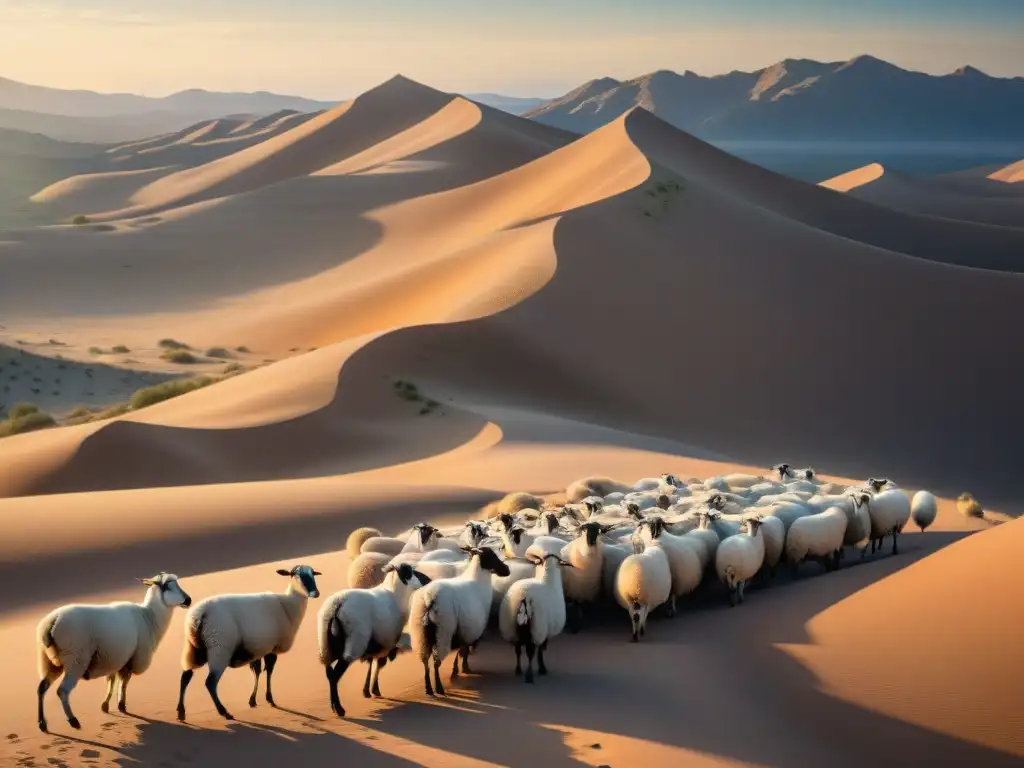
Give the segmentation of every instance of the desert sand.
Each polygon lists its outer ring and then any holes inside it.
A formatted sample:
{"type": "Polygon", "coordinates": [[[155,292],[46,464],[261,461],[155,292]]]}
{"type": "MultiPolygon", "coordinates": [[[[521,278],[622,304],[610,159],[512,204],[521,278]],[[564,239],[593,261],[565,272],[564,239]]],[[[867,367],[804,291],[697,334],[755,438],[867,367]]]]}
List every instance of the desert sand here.
{"type": "Polygon", "coordinates": [[[871,180],[851,180],[843,193],[782,177],[720,152],[638,109],[581,139],[397,77],[345,104],[312,116],[210,126],[110,153],[153,163],[61,182],[36,196],[53,210],[50,226],[0,232],[0,351],[76,371],[48,409],[85,401],[86,366],[125,371],[94,404],[112,406],[152,377],[217,372],[234,360],[245,372],[186,395],[117,417],[0,439],[0,637],[11,660],[0,696],[0,758],[22,764],[208,765],[228,759],[317,765],[622,765],[675,760],[700,765],[1017,765],[1024,755],[1019,698],[1024,672],[1012,661],[1024,624],[1012,598],[1021,533],[1016,447],[1022,425],[1014,365],[1024,313],[1024,229],[855,198],[871,180]],[[200,685],[192,685],[188,725],[174,721],[182,621],[175,619],[150,671],[131,683],[128,716],[100,714],[103,683],[82,682],[72,698],[84,729],[72,732],[49,697],[52,736],[35,727],[33,628],[46,611],[65,602],[142,598],[136,578],[173,570],[194,599],[226,591],[279,588],[275,568],[307,561],[322,571],[322,595],[344,587],[346,535],[368,523],[393,533],[417,520],[458,521],[507,491],[555,492],[588,473],[631,479],[667,471],[702,477],[736,469],[761,473],[784,459],[841,479],[886,474],[909,488],[928,487],[943,499],[939,521],[927,533],[908,535],[901,554],[755,591],[739,610],[711,598],[651,626],[649,642],[631,647],[622,615],[552,644],[550,678],[530,689],[511,676],[511,651],[494,641],[482,643],[472,674],[437,702],[424,700],[419,664],[405,656],[383,675],[384,701],[357,699],[362,676],[353,670],[342,683],[348,719],[331,715],[310,615],[274,678],[279,708],[243,709],[249,672],[228,672],[220,694],[239,720],[221,721],[200,685]],[[984,503],[988,521],[964,521],[950,500],[968,489],[984,503]],[[189,344],[202,361],[182,366],[160,358],[167,337],[189,344]],[[394,379],[410,380],[437,408],[395,396],[394,379]],[[203,355],[210,346],[232,351],[228,360],[203,355]],[[70,211],[89,214],[88,224],[68,225],[70,211]]]}

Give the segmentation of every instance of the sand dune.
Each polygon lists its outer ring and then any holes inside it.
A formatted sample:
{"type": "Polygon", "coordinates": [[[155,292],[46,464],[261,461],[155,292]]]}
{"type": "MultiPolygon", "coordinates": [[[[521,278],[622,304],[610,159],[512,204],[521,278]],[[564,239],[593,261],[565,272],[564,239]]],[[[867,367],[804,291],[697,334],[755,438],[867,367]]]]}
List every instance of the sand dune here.
{"type": "Polygon", "coordinates": [[[1024,159],[992,173],[987,177],[991,179],[1008,183],[1015,183],[1020,181],[1024,181],[1024,159]]]}
{"type": "Polygon", "coordinates": [[[820,183],[822,187],[846,193],[859,199],[897,210],[946,218],[1012,227],[1024,227],[1024,199],[1007,199],[995,198],[981,190],[972,195],[964,184],[959,188],[940,179],[918,178],[889,170],[876,163],[846,173],[820,183]]]}
{"type": "Polygon", "coordinates": [[[787,460],[845,479],[887,473],[907,488],[927,487],[944,497],[935,529],[900,540],[903,554],[764,590],[737,612],[712,599],[675,623],[657,622],[658,639],[633,660],[619,616],[553,648],[549,697],[512,680],[510,651],[493,642],[480,647],[479,668],[447,702],[423,702],[419,668],[408,658],[387,669],[386,701],[358,700],[356,672],[343,682],[353,719],[331,717],[308,625],[274,680],[282,710],[241,710],[249,675],[230,672],[221,691],[240,720],[225,727],[196,684],[190,694],[190,727],[171,723],[181,625],[175,621],[151,671],[134,684],[130,707],[148,720],[98,714],[101,684],[82,684],[74,696],[89,744],[36,734],[31,707],[35,670],[19,663],[0,697],[8,737],[0,756],[10,760],[215,761],[249,754],[326,766],[353,759],[361,765],[615,765],[658,760],[710,765],[1017,764],[1024,750],[1008,697],[1023,682],[976,647],[1012,647],[1021,623],[986,585],[1011,583],[1021,525],[964,521],[948,499],[971,489],[997,521],[1020,512],[1015,449],[1023,427],[1012,360],[1024,314],[1020,230],[891,209],[855,198],[891,174],[849,176],[843,194],[778,176],[733,158],[636,109],[581,139],[397,78],[301,125],[236,125],[217,146],[277,126],[282,130],[211,162],[164,175],[67,180],[43,195],[52,202],[112,201],[99,225],[4,232],[0,246],[0,341],[59,339],[70,366],[86,365],[89,345],[127,344],[138,369],[186,374],[197,368],[160,361],[158,339],[172,337],[194,347],[246,348],[232,357],[264,367],[117,419],[0,439],[0,640],[13,658],[30,659],[34,622],[59,601],[138,597],[129,580],[162,567],[179,572],[192,595],[279,587],[278,562],[313,561],[323,572],[324,594],[343,587],[345,535],[370,522],[393,532],[417,519],[460,519],[507,490],[555,493],[584,473],[633,478],[666,470],[700,477],[787,460]],[[888,651],[882,666],[869,659],[855,642],[888,651]],[[416,400],[396,395],[396,378],[415,383],[416,400]],[[629,715],[606,705],[610,693],[631,703],[629,715]],[[939,632],[964,620],[970,630],[939,632]]]}

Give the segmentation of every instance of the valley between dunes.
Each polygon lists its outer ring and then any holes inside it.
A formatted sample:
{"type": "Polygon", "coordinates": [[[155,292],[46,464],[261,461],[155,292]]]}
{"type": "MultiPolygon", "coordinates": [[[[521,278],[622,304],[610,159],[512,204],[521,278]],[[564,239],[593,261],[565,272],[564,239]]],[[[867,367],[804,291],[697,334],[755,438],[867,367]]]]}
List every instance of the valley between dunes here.
{"type": "Polygon", "coordinates": [[[248,124],[221,122],[109,151],[109,169],[58,182],[32,198],[54,224],[0,232],[0,384],[22,358],[61,376],[51,407],[124,399],[145,377],[217,372],[231,359],[246,369],[213,385],[123,416],[0,439],[0,638],[11,661],[0,699],[3,764],[207,765],[229,759],[309,765],[631,765],[653,760],[701,765],[1019,765],[1024,752],[1020,696],[1024,672],[1014,661],[1024,622],[1012,585],[1022,577],[1018,442],[1024,428],[1016,362],[1024,311],[1024,204],[1016,171],[916,180],[869,168],[816,187],[749,165],[637,109],[582,138],[396,77],[348,103],[314,115],[276,115],[248,124]],[[220,694],[239,720],[226,725],[194,684],[188,726],[173,721],[182,622],[176,617],[151,669],[132,683],[130,715],[101,715],[102,683],[83,682],[72,697],[84,729],[72,733],[49,698],[53,736],[35,730],[34,627],[43,613],[64,602],[141,598],[136,577],[175,571],[192,597],[280,587],[274,568],[306,561],[321,570],[324,596],[344,587],[348,531],[369,523],[391,533],[419,520],[455,521],[510,490],[556,493],[577,477],[602,473],[628,481],[662,472],[704,477],[737,469],[762,474],[776,460],[813,465],[826,476],[861,479],[883,474],[943,498],[938,523],[926,533],[909,535],[901,555],[757,591],[736,611],[714,601],[652,625],[649,642],[630,647],[624,617],[551,644],[552,677],[529,689],[511,676],[511,651],[496,642],[481,644],[476,671],[435,703],[422,696],[419,663],[404,656],[382,676],[384,700],[357,699],[362,676],[352,671],[342,684],[350,718],[339,722],[330,712],[310,614],[274,679],[279,708],[242,709],[249,673],[229,670],[220,694]],[[162,358],[161,338],[231,352],[184,369],[162,358]],[[968,489],[986,505],[988,522],[963,520],[951,500],[968,489]],[[396,380],[414,383],[419,399],[398,397],[396,380]],[[123,372],[93,386],[100,362],[123,372]]]}

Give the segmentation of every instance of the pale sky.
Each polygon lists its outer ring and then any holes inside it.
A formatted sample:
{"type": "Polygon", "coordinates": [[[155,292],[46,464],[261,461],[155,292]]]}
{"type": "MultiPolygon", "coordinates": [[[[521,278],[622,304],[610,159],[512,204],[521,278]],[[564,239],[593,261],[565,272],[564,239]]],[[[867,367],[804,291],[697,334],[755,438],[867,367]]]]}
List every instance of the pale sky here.
{"type": "Polygon", "coordinates": [[[788,56],[841,61],[865,52],[911,69],[944,74],[965,63],[999,76],[1024,76],[1024,0],[541,0],[376,0],[367,3],[348,0],[0,0],[0,76],[41,85],[160,96],[193,86],[213,90],[263,90],[337,100],[355,95],[398,72],[445,91],[490,91],[523,96],[554,96],[597,76],[631,77],[659,69],[692,70],[705,75],[760,68],[788,56]]]}

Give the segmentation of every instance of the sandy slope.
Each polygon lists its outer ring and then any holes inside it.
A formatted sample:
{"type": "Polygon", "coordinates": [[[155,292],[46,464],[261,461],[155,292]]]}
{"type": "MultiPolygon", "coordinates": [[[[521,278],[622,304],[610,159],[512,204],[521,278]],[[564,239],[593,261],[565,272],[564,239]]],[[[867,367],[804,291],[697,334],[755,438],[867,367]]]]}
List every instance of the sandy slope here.
{"type": "MultiPolygon", "coordinates": [[[[171,336],[197,347],[245,345],[265,367],[117,420],[7,438],[0,451],[0,638],[14,658],[30,659],[33,623],[56,601],[136,596],[129,579],[162,567],[178,571],[194,596],[275,587],[278,558],[306,558],[324,571],[324,592],[342,587],[344,538],[352,527],[373,522],[393,531],[417,520],[461,516],[507,490],[557,491],[577,476],[599,472],[627,478],[667,471],[707,477],[741,464],[756,472],[781,459],[852,478],[887,473],[909,487],[926,485],[947,498],[970,488],[988,508],[1020,513],[1015,447],[1022,425],[1015,377],[1006,373],[1024,317],[1018,230],[895,211],[769,173],[717,151],[639,109],[580,139],[397,78],[330,112],[205,165],[166,175],[133,194],[137,206],[108,213],[101,227],[56,227],[4,233],[0,249],[1,339],[58,337],[75,356],[92,344],[126,343],[143,366],[157,359],[156,339],[171,336]],[[395,378],[412,381],[436,409],[395,396],[395,378]],[[46,274],[24,291],[25,274],[46,274]]],[[[12,737],[0,747],[21,760],[204,763],[247,755],[309,764],[618,765],[661,760],[708,765],[1007,765],[1024,750],[1012,715],[981,722],[920,700],[931,691],[990,706],[1021,681],[988,665],[958,666],[975,648],[933,630],[993,608],[961,585],[1007,583],[1017,521],[922,559],[974,528],[944,505],[936,530],[906,537],[905,554],[771,590],[736,612],[712,605],[658,630],[657,640],[630,651],[620,621],[559,644],[547,698],[511,679],[506,649],[483,649],[476,666],[488,671],[447,703],[425,704],[416,667],[406,659],[384,681],[399,703],[356,700],[357,671],[344,683],[354,722],[329,719],[310,626],[279,669],[278,698],[289,710],[242,710],[248,674],[233,672],[222,689],[240,721],[225,728],[194,684],[188,728],[170,723],[181,625],[176,621],[152,671],[134,684],[130,707],[153,721],[98,716],[99,684],[83,684],[75,696],[87,744],[34,735],[31,705],[34,671],[24,663],[0,692],[0,716],[12,737]],[[891,655],[852,674],[855,631],[868,631],[891,655]],[[928,652],[908,656],[923,627],[933,628],[928,652]],[[892,678],[915,692],[902,700],[887,685],[892,678]]],[[[1017,615],[998,631],[1019,634],[1017,615]]]]}
{"type": "Polygon", "coordinates": [[[958,189],[940,179],[915,177],[889,170],[875,163],[821,182],[820,186],[880,205],[907,212],[1012,227],[1024,227],[1024,199],[994,198],[979,190],[977,194],[971,194],[962,186],[958,189]]]}
{"type": "Polygon", "coordinates": [[[1024,181],[1024,159],[1009,165],[1004,168],[994,172],[987,177],[990,179],[1010,183],[1015,183],[1020,181],[1024,181]]]}

